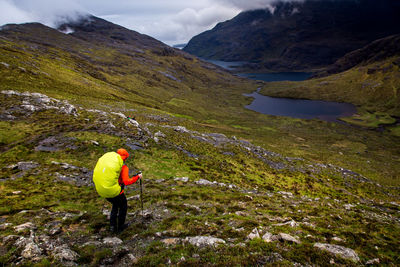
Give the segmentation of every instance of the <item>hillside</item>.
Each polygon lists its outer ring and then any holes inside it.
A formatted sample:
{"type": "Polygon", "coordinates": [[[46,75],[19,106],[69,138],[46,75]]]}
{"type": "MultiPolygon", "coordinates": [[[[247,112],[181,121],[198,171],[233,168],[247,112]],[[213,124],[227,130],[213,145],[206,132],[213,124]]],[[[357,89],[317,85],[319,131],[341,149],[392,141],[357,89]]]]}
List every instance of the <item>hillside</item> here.
{"type": "MultiPolygon", "coordinates": [[[[353,103],[359,107],[358,113],[352,118],[346,118],[345,121],[362,126],[373,127],[377,127],[381,124],[392,124],[397,120],[392,117],[400,117],[400,98],[398,93],[400,82],[399,67],[400,69],[400,35],[393,35],[373,42],[360,49],[351,52],[338,60],[324,71],[316,74],[315,78],[300,82],[288,82],[268,83],[260,92],[266,95],[280,97],[302,98],[324,100],[353,103]]],[[[397,128],[392,131],[398,132],[397,128]]]]}
{"type": "Polygon", "coordinates": [[[307,0],[295,2],[275,2],[273,15],[268,9],[242,12],[232,19],[218,24],[213,29],[200,34],[192,38],[184,50],[199,57],[210,59],[228,61],[245,61],[251,62],[243,67],[248,71],[309,71],[324,67],[333,63],[347,53],[362,47],[373,41],[399,32],[400,18],[400,3],[395,0],[376,1],[372,0],[350,1],[346,0],[328,1],[307,0]]]}
{"type": "Polygon", "coordinates": [[[220,266],[233,265],[328,265],[357,266],[363,264],[398,265],[400,222],[399,184],[400,162],[399,137],[389,132],[377,132],[319,120],[304,120],[262,115],[243,108],[252,100],[242,95],[264,85],[235,77],[225,71],[165,45],[151,38],[93,17],[78,23],[61,26],[62,30],[74,33],[66,34],[39,24],[6,25],[0,31],[0,263],[6,265],[152,266],[167,265],[220,266]],[[124,146],[133,156],[126,162],[132,171],[143,170],[143,213],[140,207],[138,184],[127,187],[129,228],[117,236],[109,233],[107,219],[111,206],[95,192],[92,182],[92,171],[98,158],[105,152],[113,151],[124,146]]]}

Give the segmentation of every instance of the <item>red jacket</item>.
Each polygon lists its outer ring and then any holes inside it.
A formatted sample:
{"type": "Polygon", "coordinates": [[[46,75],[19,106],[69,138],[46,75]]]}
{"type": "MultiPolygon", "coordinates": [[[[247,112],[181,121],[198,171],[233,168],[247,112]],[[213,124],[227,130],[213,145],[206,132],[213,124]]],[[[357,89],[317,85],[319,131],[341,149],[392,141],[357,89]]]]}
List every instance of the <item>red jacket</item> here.
{"type": "MultiPolygon", "coordinates": [[[[118,180],[120,185],[126,185],[126,186],[130,185],[134,183],[139,179],[139,175],[133,176],[131,179],[129,176],[129,168],[125,165],[123,165],[121,170],[119,180],[118,180]]],[[[120,194],[124,193],[124,189],[123,191],[122,189],[120,194]]]]}

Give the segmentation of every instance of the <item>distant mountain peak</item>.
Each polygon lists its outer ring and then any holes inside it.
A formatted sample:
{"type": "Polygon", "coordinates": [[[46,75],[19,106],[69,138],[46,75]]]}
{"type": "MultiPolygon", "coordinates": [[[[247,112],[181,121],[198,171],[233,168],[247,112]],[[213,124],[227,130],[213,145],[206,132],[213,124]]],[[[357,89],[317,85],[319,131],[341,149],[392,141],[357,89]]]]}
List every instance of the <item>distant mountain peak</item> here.
{"type": "Polygon", "coordinates": [[[304,0],[306,1],[286,2],[279,1],[272,4],[273,9],[261,9],[242,12],[232,19],[218,24],[212,29],[202,33],[192,38],[184,49],[187,52],[203,58],[227,61],[246,61],[251,63],[249,67],[256,69],[264,69],[277,71],[294,70],[307,70],[324,67],[333,63],[339,58],[349,52],[362,47],[375,40],[400,32],[400,0],[338,0],[332,1],[304,0]]]}

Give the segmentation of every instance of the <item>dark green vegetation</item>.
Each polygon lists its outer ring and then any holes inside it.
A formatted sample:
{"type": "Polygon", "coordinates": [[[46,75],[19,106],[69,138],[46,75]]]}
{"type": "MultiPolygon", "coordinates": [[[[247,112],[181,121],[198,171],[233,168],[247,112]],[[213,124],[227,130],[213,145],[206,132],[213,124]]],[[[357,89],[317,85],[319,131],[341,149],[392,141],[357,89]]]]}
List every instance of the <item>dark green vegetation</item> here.
{"type": "Polygon", "coordinates": [[[0,237],[0,264],[5,265],[17,264],[62,265],[72,261],[80,265],[210,265],[276,265],[291,266],[295,263],[325,265],[332,261],[343,266],[355,266],[373,259],[387,265],[400,265],[398,239],[400,233],[399,214],[399,188],[400,156],[399,137],[392,134],[315,120],[302,120],[261,115],[242,108],[251,100],[241,95],[262,85],[240,79],[177,50],[173,50],[153,40],[92,17],[93,24],[69,25],[77,31],[69,36],[38,24],[5,26],[0,32],[0,89],[43,93],[58,100],[67,100],[74,106],[39,95],[0,92],[0,180],[0,237]],[[124,146],[134,155],[126,164],[143,171],[145,220],[141,220],[137,184],[128,188],[130,227],[118,236],[124,243],[117,245],[106,245],[105,238],[110,237],[104,212],[111,206],[98,196],[91,185],[91,172],[100,155],[124,146]],[[355,250],[361,261],[355,262],[317,249],[313,245],[318,242],[340,245],[355,250]],[[248,235],[257,227],[262,234],[269,232],[274,235],[285,233],[297,238],[301,244],[281,240],[266,242],[258,238],[247,240],[248,235]],[[218,246],[197,247],[189,242],[193,236],[211,236],[226,241],[218,246]],[[17,231],[14,227],[27,222],[34,223],[30,230],[17,231]],[[128,122],[127,115],[135,117],[140,126],[128,122]],[[201,178],[217,183],[201,185],[197,183],[201,178]],[[30,258],[25,241],[36,254],[30,258]],[[144,149],[134,151],[128,148],[136,145],[144,149]],[[109,35],[102,34],[104,28],[109,35]]]}
{"type": "Polygon", "coordinates": [[[192,54],[205,58],[227,61],[246,61],[250,63],[245,66],[245,72],[286,71],[295,71],[314,70],[331,64],[347,53],[359,48],[377,39],[399,33],[400,17],[400,3],[396,0],[340,0],[330,1],[308,0],[306,1],[277,1],[272,4],[273,14],[267,9],[263,9],[243,12],[232,19],[218,24],[213,29],[200,34],[192,38],[184,50],[192,54]]]}

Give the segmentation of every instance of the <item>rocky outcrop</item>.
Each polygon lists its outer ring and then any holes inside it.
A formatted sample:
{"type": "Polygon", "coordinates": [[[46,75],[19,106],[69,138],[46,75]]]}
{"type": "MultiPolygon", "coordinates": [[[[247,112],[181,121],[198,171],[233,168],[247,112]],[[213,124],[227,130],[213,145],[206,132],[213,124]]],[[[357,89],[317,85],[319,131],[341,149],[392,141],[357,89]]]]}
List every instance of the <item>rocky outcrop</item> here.
{"type": "MultiPolygon", "coordinates": [[[[8,90],[4,90],[0,92],[5,95],[14,96],[20,96],[24,98],[23,103],[19,106],[20,110],[24,110],[29,113],[32,113],[37,111],[53,109],[65,114],[74,116],[78,116],[77,110],[75,106],[71,105],[67,100],[61,101],[54,98],[49,97],[46,95],[39,93],[33,93],[27,92],[21,93],[16,91],[8,90]]],[[[13,109],[17,112],[18,110],[13,109]]]]}
{"type": "Polygon", "coordinates": [[[357,262],[360,260],[357,254],[354,250],[337,245],[327,244],[321,243],[318,243],[314,244],[314,247],[328,252],[340,257],[351,260],[355,262],[357,262]]]}
{"type": "Polygon", "coordinates": [[[195,246],[199,247],[203,247],[208,246],[215,247],[219,245],[220,244],[225,244],[226,242],[222,239],[209,236],[196,236],[194,237],[186,237],[184,241],[189,243],[195,246]]]}

